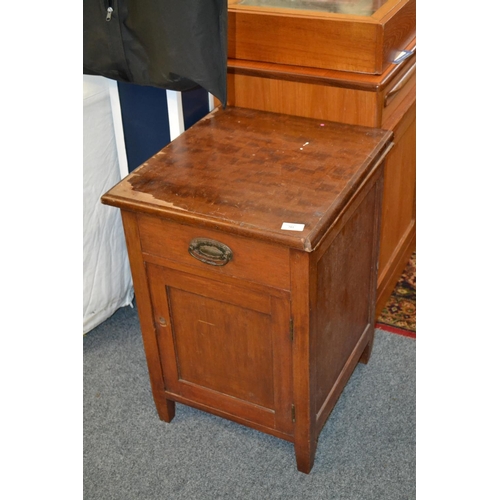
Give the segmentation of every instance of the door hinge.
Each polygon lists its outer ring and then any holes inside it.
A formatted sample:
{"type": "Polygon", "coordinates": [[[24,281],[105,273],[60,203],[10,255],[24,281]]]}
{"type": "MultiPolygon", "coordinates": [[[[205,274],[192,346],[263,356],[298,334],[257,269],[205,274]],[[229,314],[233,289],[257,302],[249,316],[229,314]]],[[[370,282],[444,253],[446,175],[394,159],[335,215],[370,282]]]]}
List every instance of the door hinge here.
{"type": "Polygon", "coordinates": [[[293,343],[294,337],[294,322],[293,318],[290,318],[289,329],[290,335],[290,339],[293,343]]]}
{"type": "Polygon", "coordinates": [[[291,413],[292,423],[295,423],[295,406],[293,403],[291,406],[291,413]]]}

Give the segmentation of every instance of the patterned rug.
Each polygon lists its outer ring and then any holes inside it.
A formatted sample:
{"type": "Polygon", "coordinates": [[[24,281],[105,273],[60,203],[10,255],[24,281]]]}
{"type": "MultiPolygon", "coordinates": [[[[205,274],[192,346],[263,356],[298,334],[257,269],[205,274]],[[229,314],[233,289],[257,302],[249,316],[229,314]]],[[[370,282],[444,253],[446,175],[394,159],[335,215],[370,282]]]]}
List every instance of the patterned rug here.
{"type": "Polygon", "coordinates": [[[414,252],[385,307],[379,317],[376,324],[376,328],[406,336],[416,338],[416,252],[414,252]]]}

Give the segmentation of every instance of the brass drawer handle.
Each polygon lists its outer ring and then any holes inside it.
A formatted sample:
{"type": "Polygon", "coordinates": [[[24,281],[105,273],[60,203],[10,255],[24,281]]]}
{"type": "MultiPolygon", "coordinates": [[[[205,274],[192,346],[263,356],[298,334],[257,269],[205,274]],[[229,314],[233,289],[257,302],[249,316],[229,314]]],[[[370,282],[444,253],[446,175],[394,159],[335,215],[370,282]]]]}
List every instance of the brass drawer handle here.
{"type": "Polygon", "coordinates": [[[233,255],[232,250],[226,245],[218,241],[206,238],[194,238],[190,243],[188,250],[191,256],[207,264],[217,266],[223,266],[233,259],[233,255]]]}
{"type": "Polygon", "coordinates": [[[387,107],[390,102],[395,96],[408,82],[416,71],[416,63],[414,63],[409,69],[395,86],[389,91],[385,97],[384,103],[384,107],[387,107]]]}

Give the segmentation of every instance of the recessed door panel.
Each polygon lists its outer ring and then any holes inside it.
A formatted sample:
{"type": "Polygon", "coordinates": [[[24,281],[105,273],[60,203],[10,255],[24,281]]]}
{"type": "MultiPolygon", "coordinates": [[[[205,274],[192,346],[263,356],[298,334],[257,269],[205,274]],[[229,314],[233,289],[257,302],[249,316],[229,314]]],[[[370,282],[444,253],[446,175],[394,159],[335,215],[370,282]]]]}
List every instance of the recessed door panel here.
{"type": "Polygon", "coordinates": [[[171,287],[168,287],[174,345],[177,358],[179,380],[188,382],[269,408],[273,408],[273,384],[269,383],[273,377],[272,317],[268,314],[229,304],[171,287]]]}

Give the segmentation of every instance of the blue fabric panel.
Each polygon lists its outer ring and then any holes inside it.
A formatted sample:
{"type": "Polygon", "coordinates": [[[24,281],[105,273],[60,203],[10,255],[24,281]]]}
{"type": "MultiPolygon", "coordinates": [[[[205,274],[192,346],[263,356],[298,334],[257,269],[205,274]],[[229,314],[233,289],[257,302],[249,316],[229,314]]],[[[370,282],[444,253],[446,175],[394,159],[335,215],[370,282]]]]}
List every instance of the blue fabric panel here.
{"type": "Polygon", "coordinates": [[[195,123],[208,114],[209,110],[208,101],[208,92],[204,89],[200,87],[195,89],[182,92],[182,101],[183,107],[185,131],[195,123]]]}
{"type": "Polygon", "coordinates": [[[131,172],[168,144],[170,140],[166,94],[164,89],[121,82],[118,82],[122,119],[129,171],[131,172]]]}

